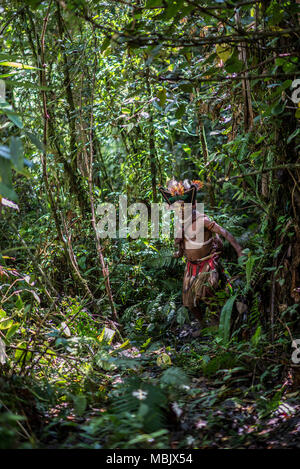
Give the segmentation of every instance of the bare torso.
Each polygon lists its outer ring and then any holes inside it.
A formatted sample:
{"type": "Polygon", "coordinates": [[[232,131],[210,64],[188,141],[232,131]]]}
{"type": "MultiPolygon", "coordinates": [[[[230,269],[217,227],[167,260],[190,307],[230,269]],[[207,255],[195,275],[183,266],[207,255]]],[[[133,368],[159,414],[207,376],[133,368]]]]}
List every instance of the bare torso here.
{"type": "Polygon", "coordinates": [[[233,236],[226,230],[210,219],[206,216],[196,211],[193,218],[194,219],[193,223],[185,225],[184,235],[183,238],[178,238],[174,241],[181,245],[181,255],[185,255],[186,258],[192,262],[205,257],[209,255],[216,250],[219,251],[219,246],[222,247],[222,243],[219,235],[221,235],[230,242],[230,243],[234,248],[239,256],[243,253],[241,248],[233,236]],[[203,234],[202,240],[195,236],[201,229],[203,234]]]}

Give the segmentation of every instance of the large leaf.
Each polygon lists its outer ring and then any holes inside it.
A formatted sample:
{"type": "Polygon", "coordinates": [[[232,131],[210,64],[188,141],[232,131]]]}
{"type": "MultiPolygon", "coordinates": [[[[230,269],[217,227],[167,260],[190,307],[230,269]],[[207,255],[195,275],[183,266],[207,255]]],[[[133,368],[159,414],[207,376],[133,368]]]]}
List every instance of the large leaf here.
{"type": "Polygon", "coordinates": [[[6,115],[15,125],[21,129],[23,128],[23,124],[21,120],[17,114],[11,111],[6,109],[5,111],[4,111],[6,115]]]}
{"type": "Polygon", "coordinates": [[[82,394],[80,394],[73,396],[73,398],[74,406],[76,414],[79,416],[83,415],[84,412],[87,406],[87,401],[86,397],[82,394]]]}
{"type": "Polygon", "coordinates": [[[14,166],[17,171],[22,171],[24,167],[23,150],[22,142],[20,138],[18,137],[11,137],[10,142],[10,148],[11,160],[14,166]]]}
{"type": "Polygon", "coordinates": [[[10,329],[11,327],[14,323],[12,319],[7,318],[3,317],[5,318],[0,319],[0,328],[1,330],[10,329]]]}
{"type": "Polygon", "coordinates": [[[145,8],[151,8],[158,7],[163,5],[163,1],[161,0],[147,0],[147,2],[145,8]]]}
{"type": "Polygon", "coordinates": [[[17,201],[18,199],[18,197],[15,191],[11,188],[0,182],[0,195],[3,196],[8,199],[11,200],[17,201]]]}
{"type": "Polygon", "coordinates": [[[239,60],[239,59],[236,53],[234,53],[226,62],[225,67],[226,71],[230,73],[236,73],[240,72],[243,68],[243,62],[239,60]]]}
{"type": "Polygon", "coordinates": [[[26,362],[31,360],[32,354],[32,352],[28,351],[27,350],[27,344],[24,342],[22,342],[18,344],[17,347],[15,354],[15,359],[18,363],[22,365],[26,362]]]}
{"type": "Polygon", "coordinates": [[[2,99],[1,101],[0,99],[0,112],[6,115],[17,127],[22,128],[23,128],[23,125],[21,120],[14,110],[12,106],[8,103],[2,99]]]}
{"type": "Polygon", "coordinates": [[[8,330],[6,334],[6,340],[8,340],[9,341],[14,335],[18,330],[20,325],[19,323],[16,323],[12,324],[10,328],[8,330]]]}
{"type": "Polygon", "coordinates": [[[229,340],[230,332],[231,316],[234,303],[237,297],[237,293],[235,295],[229,298],[223,307],[221,313],[219,327],[219,334],[227,344],[228,340],[229,340]]]}
{"type": "Polygon", "coordinates": [[[216,50],[217,54],[224,63],[228,60],[231,55],[233,51],[230,45],[226,44],[217,44],[216,46],[216,50]]]}
{"type": "Polygon", "coordinates": [[[178,367],[173,367],[173,366],[166,369],[162,374],[160,382],[163,384],[179,387],[183,385],[187,385],[189,383],[189,379],[185,372],[180,368],[178,367]]]}
{"type": "Polygon", "coordinates": [[[250,286],[251,282],[251,278],[252,272],[255,262],[258,259],[254,256],[250,256],[247,261],[246,264],[246,281],[247,281],[246,286],[247,290],[250,286]]]}
{"type": "Polygon", "coordinates": [[[37,67],[35,67],[28,65],[17,62],[11,62],[7,61],[5,62],[0,62],[0,66],[4,66],[21,69],[37,69],[37,67]]]}
{"type": "Polygon", "coordinates": [[[184,104],[181,104],[176,111],[175,115],[176,119],[179,119],[184,115],[186,108],[184,104]]]}
{"type": "Polygon", "coordinates": [[[43,144],[36,135],[31,132],[26,130],[25,133],[29,138],[31,141],[39,150],[44,151],[44,146],[43,144]]]}
{"type": "Polygon", "coordinates": [[[11,170],[12,166],[11,161],[8,160],[3,158],[4,157],[0,157],[0,182],[2,182],[6,186],[11,187],[11,179],[12,181],[11,174],[11,170]]]}
{"type": "Polygon", "coordinates": [[[164,88],[159,91],[158,90],[157,96],[160,107],[163,107],[166,101],[166,89],[164,88]]]}

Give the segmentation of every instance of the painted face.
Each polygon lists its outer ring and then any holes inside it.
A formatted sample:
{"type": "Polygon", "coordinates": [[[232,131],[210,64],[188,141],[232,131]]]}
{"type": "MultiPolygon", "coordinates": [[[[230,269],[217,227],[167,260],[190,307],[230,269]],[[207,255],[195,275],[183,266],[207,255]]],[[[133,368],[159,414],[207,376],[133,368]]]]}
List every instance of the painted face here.
{"type": "Polygon", "coordinates": [[[170,206],[171,209],[175,211],[175,212],[179,217],[184,210],[184,201],[178,200],[171,205],[170,206]]]}
{"type": "Polygon", "coordinates": [[[177,218],[180,222],[184,220],[184,208],[185,204],[184,201],[178,200],[179,201],[175,201],[169,208],[174,211],[177,218]]]}

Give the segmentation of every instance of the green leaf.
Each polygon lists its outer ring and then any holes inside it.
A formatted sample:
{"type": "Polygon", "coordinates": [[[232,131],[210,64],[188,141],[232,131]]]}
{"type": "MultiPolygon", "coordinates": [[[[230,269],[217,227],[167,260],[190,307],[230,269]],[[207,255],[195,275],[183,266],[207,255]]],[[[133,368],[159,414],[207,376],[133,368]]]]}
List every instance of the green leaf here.
{"type": "Polygon", "coordinates": [[[85,396],[83,395],[75,395],[77,396],[73,396],[73,399],[75,411],[78,416],[84,415],[83,414],[87,406],[87,400],[85,396]]]}
{"type": "Polygon", "coordinates": [[[176,119],[180,119],[184,114],[186,110],[186,108],[184,104],[181,104],[177,110],[176,111],[175,115],[176,119]]]}
{"type": "Polygon", "coordinates": [[[12,325],[11,326],[8,330],[6,334],[6,339],[9,340],[12,338],[19,328],[20,324],[18,323],[16,323],[12,325]]]}
{"type": "Polygon", "coordinates": [[[152,58],[157,55],[158,55],[158,54],[162,48],[163,47],[162,44],[158,44],[157,46],[150,46],[147,50],[147,51],[152,58]]]}
{"type": "MultiPolygon", "coordinates": [[[[11,87],[17,87],[30,89],[34,89],[47,91],[52,89],[52,87],[50,86],[41,86],[31,82],[22,80],[5,80],[6,85],[8,85],[11,87]]],[[[9,78],[12,75],[8,75],[9,78]]]]}
{"type": "Polygon", "coordinates": [[[223,307],[221,312],[220,319],[219,330],[219,334],[224,340],[227,343],[229,339],[230,333],[231,316],[234,303],[237,297],[237,293],[235,295],[229,298],[223,307]]]}
{"type": "Polygon", "coordinates": [[[299,134],[300,130],[299,128],[297,129],[288,137],[287,141],[288,145],[291,141],[292,140],[299,134]]]}
{"type": "Polygon", "coordinates": [[[225,70],[229,73],[236,73],[240,72],[243,68],[243,62],[239,60],[237,55],[235,52],[227,61],[225,65],[225,70]]]}
{"type": "Polygon", "coordinates": [[[268,18],[268,24],[274,26],[279,24],[282,20],[284,16],[284,7],[283,9],[279,2],[278,1],[279,5],[274,2],[272,2],[272,13],[268,18]]]}
{"type": "Polygon", "coordinates": [[[16,68],[21,69],[37,69],[39,68],[35,67],[24,64],[17,62],[0,62],[0,66],[4,66],[16,68]]]}
{"type": "Polygon", "coordinates": [[[166,353],[162,353],[157,357],[157,361],[156,362],[158,366],[163,368],[171,365],[172,363],[170,356],[166,353]]]}
{"type": "Polygon", "coordinates": [[[116,369],[116,365],[113,363],[113,359],[109,353],[104,350],[100,350],[95,356],[95,359],[97,366],[107,371],[116,369]]]}
{"type": "Polygon", "coordinates": [[[188,93],[192,93],[194,89],[194,86],[191,84],[181,84],[179,87],[182,91],[188,93]]]}
{"type": "Polygon", "coordinates": [[[175,1],[169,2],[170,4],[163,14],[163,18],[168,19],[170,19],[176,15],[180,9],[183,3],[183,0],[179,0],[175,1]]]}
{"type": "Polygon", "coordinates": [[[0,53],[0,61],[9,61],[11,59],[11,55],[7,53],[0,53]]]}
{"type": "Polygon", "coordinates": [[[163,6],[163,0],[147,0],[147,2],[145,6],[145,8],[151,8],[156,7],[163,6]]]}
{"type": "Polygon", "coordinates": [[[216,47],[216,52],[220,59],[225,63],[230,57],[233,51],[232,47],[229,45],[225,43],[226,44],[217,44],[216,47]]]}
{"type": "Polygon", "coordinates": [[[280,102],[278,103],[274,106],[272,107],[271,111],[272,115],[278,115],[282,113],[284,109],[284,104],[280,102]]]}
{"type": "Polygon", "coordinates": [[[157,93],[157,97],[159,102],[160,107],[163,107],[166,101],[166,89],[164,88],[157,93]]]}
{"type": "Polygon", "coordinates": [[[172,366],[167,369],[162,373],[161,378],[160,380],[162,384],[170,385],[179,387],[183,385],[187,385],[189,383],[189,379],[185,372],[180,368],[178,367],[174,367],[172,366]]]}
{"type": "MultiPolygon", "coordinates": [[[[7,187],[4,183],[0,182],[0,195],[10,200],[17,201],[18,201],[18,197],[14,190],[11,188],[7,187]]],[[[1,174],[1,170],[0,172],[1,174]]]]}
{"type": "Polygon", "coordinates": [[[109,46],[111,41],[110,38],[106,38],[103,42],[100,50],[102,54],[109,46]]]}
{"type": "Polygon", "coordinates": [[[43,144],[36,135],[31,132],[26,130],[25,133],[31,141],[39,150],[44,151],[44,146],[43,144]]]}
{"type": "MultiPolygon", "coordinates": [[[[36,9],[39,5],[40,4],[42,3],[42,0],[26,0],[26,3],[32,7],[34,9],[36,9]]],[[[74,4],[75,6],[75,1],[74,4]]]]}
{"type": "Polygon", "coordinates": [[[178,324],[182,327],[185,322],[188,318],[188,314],[187,309],[183,306],[182,306],[178,309],[177,313],[176,318],[178,324]]]}
{"type": "Polygon", "coordinates": [[[12,122],[20,128],[23,128],[23,125],[19,117],[13,109],[11,105],[5,101],[1,100],[0,103],[0,112],[5,114],[12,122]]]}
{"type": "Polygon", "coordinates": [[[247,261],[246,264],[246,288],[248,289],[250,286],[251,280],[251,276],[254,265],[257,258],[254,256],[250,256],[247,261]]]}
{"type": "Polygon", "coordinates": [[[18,137],[11,137],[10,142],[10,148],[11,160],[14,166],[17,171],[22,171],[24,167],[23,150],[22,142],[20,138],[18,137]]]}
{"type": "Polygon", "coordinates": [[[115,330],[110,329],[106,327],[104,327],[101,333],[98,337],[99,342],[105,342],[109,344],[111,344],[111,343],[116,332],[115,330]]]}
{"type": "Polygon", "coordinates": [[[4,318],[0,320],[0,329],[2,330],[9,329],[13,324],[14,323],[12,319],[6,318],[4,318]]]}
{"type": "Polygon", "coordinates": [[[261,326],[258,326],[255,332],[251,338],[251,341],[254,346],[255,346],[259,343],[262,333],[262,331],[261,326]]]}
{"type": "Polygon", "coordinates": [[[69,337],[71,336],[71,332],[69,328],[66,323],[66,322],[63,321],[61,324],[61,329],[65,336],[69,337]]]}
{"type": "Polygon", "coordinates": [[[15,125],[21,129],[23,128],[23,124],[18,115],[15,113],[9,110],[5,109],[4,111],[6,115],[15,125]]]}
{"type": "Polygon", "coordinates": [[[6,317],[7,313],[2,309],[0,309],[0,319],[2,319],[6,317]]]}
{"type": "Polygon", "coordinates": [[[6,158],[0,157],[0,180],[2,183],[3,181],[6,186],[11,187],[11,182],[12,178],[11,176],[12,162],[6,158]]]}
{"type": "Polygon", "coordinates": [[[32,356],[32,352],[29,352],[25,349],[27,348],[27,344],[24,342],[22,342],[17,345],[17,349],[15,353],[15,359],[19,364],[23,365],[25,362],[30,361],[30,360],[32,356]]]}

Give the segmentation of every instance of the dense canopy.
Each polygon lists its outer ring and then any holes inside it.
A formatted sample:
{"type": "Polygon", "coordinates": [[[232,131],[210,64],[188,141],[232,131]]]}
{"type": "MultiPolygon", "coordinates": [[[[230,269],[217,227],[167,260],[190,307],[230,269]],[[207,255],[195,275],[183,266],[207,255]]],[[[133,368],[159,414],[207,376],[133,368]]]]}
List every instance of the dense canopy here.
{"type": "Polygon", "coordinates": [[[0,448],[129,448],[133,449],[264,448],[299,447],[299,359],[300,330],[298,322],[300,294],[300,174],[299,146],[300,90],[299,63],[299,2],[275,0],[248,1],[198,0],[13,0],[0,3],[0,288],[0,448]],[[198,202],[203,202],[206,214],[232,234],[244,249],[239,260],[227,240],[224,244],[224,274],[230,284],[219,289],[206,312],[206,326],[199,331],[196,320],[182,304],[180,288],[186,260],[173,257],[173,238],[160,233],[158,238],[149,237],[120,236],[118,223],[115,237],[103,239],[97,230],[100,204],[112,203],[120,219],[119,197],[126,195],[128,204],[143,203],[150,217],[152,203],[162,202],[159,188],[174,176],[178,180],[190,179],[199,181],[198,202]]]}

